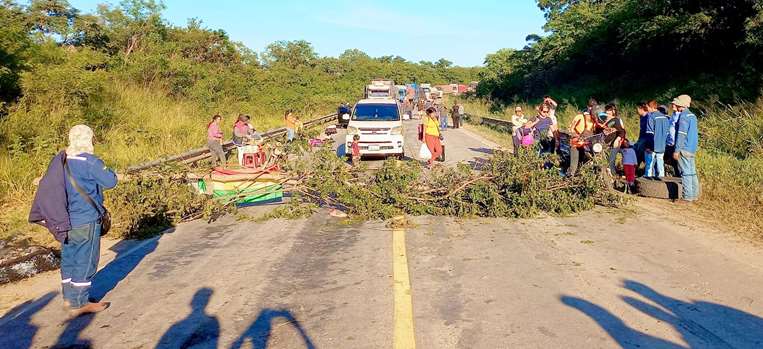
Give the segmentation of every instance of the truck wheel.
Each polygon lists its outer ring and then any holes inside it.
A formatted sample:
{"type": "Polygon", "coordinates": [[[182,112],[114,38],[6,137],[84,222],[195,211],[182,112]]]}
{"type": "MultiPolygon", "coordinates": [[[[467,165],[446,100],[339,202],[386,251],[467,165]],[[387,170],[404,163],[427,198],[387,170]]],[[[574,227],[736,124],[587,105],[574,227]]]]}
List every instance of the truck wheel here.
{"type": "Polygon", "coordinates": [[[675,200],[682,198],[682,186],[680,177],[665,177],[661,179],[647,179],[642,177],[635,180],[638,195],[646,197],[675,200]]]}

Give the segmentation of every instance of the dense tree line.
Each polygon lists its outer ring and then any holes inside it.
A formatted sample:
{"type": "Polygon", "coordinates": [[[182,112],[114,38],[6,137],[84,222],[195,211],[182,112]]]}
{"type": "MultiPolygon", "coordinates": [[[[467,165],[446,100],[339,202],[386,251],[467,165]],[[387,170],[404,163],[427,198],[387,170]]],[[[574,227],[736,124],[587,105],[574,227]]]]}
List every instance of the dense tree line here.
{"type": "Polygon", "coordinates": [[[706,96],[715,95],[722,99],[753,99],[760,94],[763,65],[763,1],[752,0],[538,0],[538,5],[546,16],[545,35],[528,35],[526,47],[520,50],[504,49],[487,56],[479,90],[480,95],[506,101],[518,98],[536,98],[548,93],[570,98],[582,104],[589,94],[605,99],[618,97],[637,98],[674,95],[678,92],[706,96]]]}

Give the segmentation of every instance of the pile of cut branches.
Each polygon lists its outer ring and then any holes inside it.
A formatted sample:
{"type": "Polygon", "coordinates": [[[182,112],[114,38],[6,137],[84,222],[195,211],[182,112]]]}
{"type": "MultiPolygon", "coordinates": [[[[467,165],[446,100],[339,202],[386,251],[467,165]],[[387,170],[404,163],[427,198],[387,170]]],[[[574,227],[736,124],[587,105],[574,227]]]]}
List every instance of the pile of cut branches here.
{"type": "Polygon", "coordinates": [[[478,172],[465,165],[460,165],[454,168],[440,166],[431,171],[424,170],[419,162],[389,160],[378,170],[373,172],[363,171],[351,168],[331,150],[327,148],[288,163],[287,169],[292,177],[294,185],[289,189],[293,195],[291,206],[286,212],[295,212],[300,205],[337,207],[359,218],[374,219],[387,219],[400,214],[419,215],[502,217],[532,217],[542,213],[564,215],[590,209],[597,205],[618,207],[625,203],[624,197],[610,191],[594,169],[595,164],[584,165],[579,175],[573,178],[565,178],[559,175],[558,167],[548,166],[548,159],[541,158],[529,151],[523,151],[517,156],[503,152],[496,152],[478,172]]]}

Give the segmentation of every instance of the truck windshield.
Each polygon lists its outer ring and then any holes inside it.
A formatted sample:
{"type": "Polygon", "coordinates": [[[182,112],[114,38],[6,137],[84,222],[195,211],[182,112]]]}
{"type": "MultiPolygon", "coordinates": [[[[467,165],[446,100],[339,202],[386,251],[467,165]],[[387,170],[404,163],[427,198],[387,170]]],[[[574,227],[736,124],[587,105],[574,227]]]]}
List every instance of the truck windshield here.
{"type": "Polygon", "coordinates": [[[389,91],[387,90],[378,90],[376,91],[372,90],[368,92],[368,97],[389,97],[389,91]]]}
{"type": "Polygon", "coordinates": [[[352,120],[361,121],[396,121],[400,120],[397,106],[393,104],[362,104],[360,105],[356,105],[352,120]]]}

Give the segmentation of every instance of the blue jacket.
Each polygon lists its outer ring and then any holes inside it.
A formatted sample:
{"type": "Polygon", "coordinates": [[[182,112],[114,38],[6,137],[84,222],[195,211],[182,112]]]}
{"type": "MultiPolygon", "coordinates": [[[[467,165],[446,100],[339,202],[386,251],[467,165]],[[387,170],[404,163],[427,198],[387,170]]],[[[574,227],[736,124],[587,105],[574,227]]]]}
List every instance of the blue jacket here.
{"type": "Polygon", "coordinates": [[[639,135],[639,141],[643,142],[643,150],[645,149],[654,150],[654,123],[655,113],[649,113],[645,116],[641,117],[640,121],[642,125],[641,129],[643,133],[639,135]]]}
{"type": "Polygon", "coordinates": [[[679,118],[676,139],[676,151],[685,151],[691,153],[696,153],[698,146],[698,123],[696,115],[691,112],[687,107],[680,115],[679,118]]]}
{"type": "Polygon", "coordinates": [[[676,137],[677,129],[677,125],[680,113],[676,112],[675,112],[670,116],[669,121],[669,134],[667,140],[667,145],[670,146],[675,146],[676,137]]]}
{"type": "MultiPolygon", "coordinates": [[[[117,179],[116,174],[105,166],[102,160],[92,154],[86,153],[82,153],[76,156],[67,156],[67,163],[73,177],[81,188],[103,209],[103,190],[115,187],[117,183],[117,179]]],[[[99,214],[77,191],[68,179],[66,181],[66,191],[68,198],[68,209],[71,226],[75,227],[96,221],[100,218],[99,214]]]]}
{"type": "Polygon", "coordinates": [[[65,152],[61,151],[51,161],[45,174],[40,181],[33,201],[28,220],[31,223],[39,224],[47,228],[57,241],[64,242],[71,227],[69,214],[67,208],[67,193],[65,189],[65,180],[63,164],[65,156],[65,152]]]}
{"type": "Polygon", "coordinates": [[[667,141],[670,134],[670,121],[667,116],[656,110],[655,112],[651,113],[649,123],[648,132],[651,132],[652,138],[653,140],[651,149],[657,153],[664,153],[665,151],[667,141]]]}

